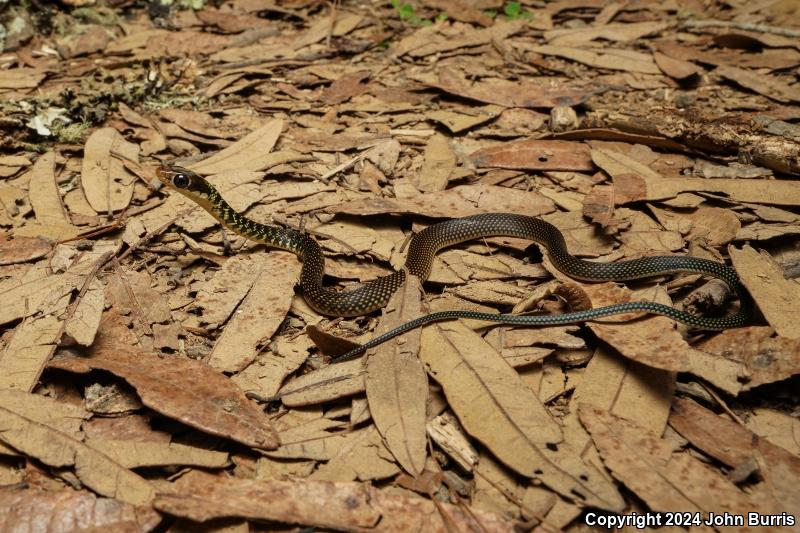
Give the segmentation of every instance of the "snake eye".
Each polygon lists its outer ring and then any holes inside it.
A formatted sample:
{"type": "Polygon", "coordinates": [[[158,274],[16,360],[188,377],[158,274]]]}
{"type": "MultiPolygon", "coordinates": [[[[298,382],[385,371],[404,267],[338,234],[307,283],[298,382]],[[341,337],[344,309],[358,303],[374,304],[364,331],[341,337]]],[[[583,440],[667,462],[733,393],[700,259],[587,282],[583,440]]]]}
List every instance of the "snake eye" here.
{"type": "Polygon", "coordinates": [[[188,187],[190,183],[190,179],[188,175],[183,173],[178,173],[173,176],[171,180],[173,185],[178,188],[183,189],[188,187]]]}

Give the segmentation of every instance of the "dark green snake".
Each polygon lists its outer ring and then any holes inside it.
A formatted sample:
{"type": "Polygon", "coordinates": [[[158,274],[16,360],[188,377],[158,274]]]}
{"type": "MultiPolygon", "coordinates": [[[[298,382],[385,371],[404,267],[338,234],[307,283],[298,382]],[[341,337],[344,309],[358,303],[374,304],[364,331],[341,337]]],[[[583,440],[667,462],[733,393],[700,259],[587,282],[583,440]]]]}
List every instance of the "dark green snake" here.
{"type": "MultiPolygon", "coordinates": [[[[676,272],[691,272],[711,275],[724,281],[739,298],[740,306],[738,313],[722,317],[702,317],[660,303],[639,301],[556,315],[519,316],[458,310],[437,312],[423,316],[375,338],[361,346],[335,358],[337,362],[355,357],[365,351],[407,331],[432,322],[460,318],[476,319],[515,325],[559,325],[585,321],[619,313],[642,312],[663,315],[693,327],[710,330],[720,330],[744,326],[751,318],[753,303],[734,270],[719,262],[687,256],[653,256],[613,263],[600,263],[582,260],[569,254],[562,234],[556,227],[538,218],[506,213],[487,213],[440,222],[428,227],[414,236],[410,243],[405,266],[408,272],[425,281],[429,275],[435,254],[442,248],[471,239],[492,236],[505,236],[529,239],[545,247],[554,266],[571,277],[587,281],[611,281],[628,280],[676,272]]],[[[300,278],[300,285],[306,300],[312,308],[325,315],[344,317],[363,315],[384,307],[405,281],[405,269],[368,282],[353,290],[335,291],[323,286],[324,257],[317,242],[302,232],[262,224],[249,219],[231,208],[214,187],[196,173],[181,167],[164,165],[157,169],[157,176],[163,183],[178,191],[205,209],[222,224],[246,238],[295,253],[303,263],[300,278]]]]}

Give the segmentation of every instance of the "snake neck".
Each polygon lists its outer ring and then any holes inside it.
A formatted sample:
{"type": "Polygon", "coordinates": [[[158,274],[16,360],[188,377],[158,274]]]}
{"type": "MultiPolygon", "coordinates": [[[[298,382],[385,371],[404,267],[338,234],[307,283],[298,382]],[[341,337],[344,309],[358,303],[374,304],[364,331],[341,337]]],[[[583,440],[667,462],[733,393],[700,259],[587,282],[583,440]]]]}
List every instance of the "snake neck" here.
{"type": "Polygon", "coordinates": [[[205,198],[192,198],[224,226],[233,231],[253,241],[289,251],[295,253],[304,261],[305,250],[308,250],[309,243],[317,244],[304,234],[291,229],[275,227],[257,222],[241,214],[232,208],[222,197],[216,189],[211,188],[205,198]]]}

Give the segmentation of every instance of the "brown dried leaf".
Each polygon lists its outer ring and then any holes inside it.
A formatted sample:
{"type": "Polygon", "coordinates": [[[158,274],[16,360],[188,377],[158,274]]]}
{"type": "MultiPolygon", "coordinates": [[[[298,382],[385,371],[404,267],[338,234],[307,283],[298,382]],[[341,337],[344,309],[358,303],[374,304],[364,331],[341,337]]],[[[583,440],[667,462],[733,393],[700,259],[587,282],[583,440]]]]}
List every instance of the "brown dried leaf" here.
{"type": "MultiPolygon", "coordinates": [[[[370,413],[378,430],[385,441],[386,445],[403,468],[412,475],[418,476],[425,467],[427,441],[425,428],[428,385],[424,368],[418,357],[421,331],[418,329],[379,346],[368,358],[366,364],[365,386],[370,413]]],[[[404,286],[393,295],[382,313],[383,317],[376,335],[387,332],[421,315],[421,286],[418,277],[408,275],[404,286]]]]}
{"type": "Polygon", "coordinates": [[[792,180],[759,180],[756,186],[752,180],[687,178],[682,177],[666,178],[630,157],[619,152],[603,148],[592,149],[592,160],[614,179],[614,200],[618,205],[644,200],[651,201],[672,198],[683,192],[710,192],[725,194],[732,200],[779,205],[800,205],[800,181],[792,180]]]}
{"type": "Polygon", "coordinates": [[[32,89],[38,87],[41,82],[46,78],[47,74],[38,69],[22,68],[5,69],[2,78],[0,78],[0,90],[19,90],[32,89]]]}
{"type": "Polygon", "coordinates": [[[699,74],[703,72],[702,68],[688,61],[674,58],[659,52],[654,52],[653,56],[656,64],[664,74],[678,80],[683,80],[699,74]]]}
{"type": "Polygon", "coordinates": [[[210,175],[224,173],[233,169],[240,171],[260,171],[276,165],[294,160],[300,154],[290,151],[271,152],[281,134],[285,123],[280,119],[273,119],[243,137],[231,145],[218,152],[210,157],[190,166],[192,170],[203,175],[210,175]]]}
{"type": "Polygon", "coordinates": [[[367,91],[369,87],[362,82],[370,77],[371,73],[368,69],[356,72],[345,74],[333,82],[321,95],[321,100],[328,105],[336,105],[344,102],[367,91]]]}
{"type": "Polygon", "coordinates": [[[200,287],[193,306],[202,312],[201,324],[208,324],[212,328],[221,327],[231,316],[251,289],[262,270],[262,260],[258,254],[240,254],[226,260],[220,269],[215,272],[213,277],[200,287]]]}
{"type": "Polygon", "coordinates": [[[731,210],[727,209],[711,207],[701,207],[687,217],[692,223],[691,229],[686,236],[690,240],[701,238],[710,245],[715,247],[727,244],[735,238],[741,229],[741,223],[738,218],[731,210]]]}
{"type": "Polygon", "coordinates": [[[153,281],[149,273],[118,269],[115,273],[116,275],[110,278],[106,287],[106,294],[116,311],[122,315],[131,315],[134,319],[136,330],[140,334],[152,334],[151,326],[156,323],[162,323],[171,320],[171,312],[166,298],[152,287],[153,281]]]}
{"type": "Polygon", "coordinates": [[[136,507],[128,503],[108,498],[99,498],[87,491],[45,491],[29,488],[27,489],[0,489],[0,529],[7,531],[29,532],[40,531],[54,532],[61,531],[76,531],[78,526],[81,531],[113,531],[121,533],[143,533],[151,531],[161,522],[161,516],[154,510],[142,507],[136,507]]]}
{"type": "Polygon", "coordinates": [[[785,83],[780,79],[775,77],[749,71],[733,66],[723,65],[716,68],[713,72],[719,75],[755,92],[777,101],[782,102],[800,102],[800,90],[796,86],[792,86],[785,83]]]}
{"type": "MultiPolygon", "coordinates": [[[[686,452],[675,452],[673,444],[632,423],[609,414],[600,408],[583,405],[579,408],[580,419],[590,433],[606,464],[611,470],[614,477],[620,480],[655,512],[672,512],[680,508],[682,512],[745,515],[749,512],[768,513],[773,510],[759,499],[742,491],[720,474],[686,452]]],[[[743,529],[739,531],[769,531],[769,529],[743,529]]]]}
{"type": "Polygon", "coordinates": [[[456,160],[456,156],[449,144],[448,138],[440,134],[436,134],[429,139],[425,149],[423,164],[419,172],[419,190],[426,192],[442,191],[446,188],[449,178],[455,170],[456,160]]]}
{"type": "Polygon", "coordinates": [[[226,33],[238,33],[272,26],[270,20],[256,16],[237,13],[228,10],[214,9],[209,6],[203,6],[203,9],[198,9],[195,13],[199,20],[208,25],[212,25],[226,33]]]}
{"type": "Polygon", "coordinates": [[[542,45],[531,46],[525,45],[520,48],[544,55],[550,55],[565,58],[597,68],[647,74],[660,74],[661,72],[650,54],[622,49],[600,48],[594,49],[586,47],[582,48],[564,46],[542,45]]]}
{"type": "Polygon", "coordinates": [[[346,446],[352,448],[364,435],[365,430],[361,429],[353,431],[335,431],[344,429],[342,423],[322,417],[311,420],[301,425],[281,429],[278,434],[282,445],[276,450],[263,452],[267,457],[286,459],[312,459],[316,461],[328,461],[339,455],[346,446]]]}
{"type": "Polygon", "coordinates": [[[272,449],[278,447],[278,440],[267,416],[256,407],[228,378],[205,365],[194,360],[178,357],[161,357],[125,346],[100,345],[89,358],[69,358],[50,362],[50,367],[80,373],[87,373],[94,369],[103,369],[123,378],[135,388],[143,403],[155,411],[202,431],[230,439],[255,448],[272,449]]]}
{"type": "MultiPolygon", "coordinates": [[[[626,313],[590,322],[589,326],[598,337],[615,348],[624,356],[652,367],[678,372],[686,370],[690,364],[688,353],[692,349],[675,329],[671,320],[661,316],[643,315],[639,313],[626,313]],[[631,320],[637,316],[642,316],[637,320],[631,320]]],[[[632,292],[619,286],[612,282],[596,284],[582,284],[583,289],[589,296],[595,308],[636,300],[632,292]]],[[[669,305],[673,304],[662,288],[655,293],[650,293],[648,299],[669,305]]]]}
{"type": "Polygon", "coordinates": [[[93,342],[99,327],[105,303],[105,291],[102,282],[94,278],[91,282],[87,290],[81,297],[75,308],[74,313],[68,318],[64,327],[64,334],[78,344],[85,346],[90,346],[93,342]]]}
{"type": "MultiPolygon", "coordinates": [[[[15,328],[13,335],[5,348],[0,354],[0,389],[13,389],[21,391],[31,391],[36,386],[45,364],[53,354],[61,334],[63,322],[52,315],[44,315],[28,319],[15,328]]],[[[63,301],[65,309],[67,301],[63,301]]]]}
{"type": "Polygon", "coordinates": [[[180,465],[207,468],[223,468],[229,465],[228,453],[208,450],[171,442],[145,442],[128,439],[122,440],[115,440],[91,438],[86,441],[89,446],[103,453],[126,468],[132,468],[180,465]]]}
{"type": "Polygon", "coordinates": [[[614,208],[613,187],[608,185],[597,185],[591,189],[590,193],[586,195],[583,203],[582,214],[590,219],[593,223],[600,224],[607,232],[614,233],[619,232],[619,227],[622,222],[614,217],[614,208]]]}
{"type": "Polygon", "coordinates": [[[783,380],[800,373],[800,340],[773,335],[773,329],[768,327],[748,327],[724,331],[715,336],[700,343],[697,347],[706,352],[717,355],[720,360],[733,362],[739,369],[739,389],[749,390],[760,385],[783,380]]]}
{"type": "Polygon", "coordinates": [[[764,438],[790,452],[796,457],[800,456],[800,421],[787,413],[765,408],[754,408],[745,421],[745,426],[760,437],[764,438]]]}
{"type": "Polygon", "coordinates": [[[363,17],[356,14],[344,12],[334,12],[328,17],[321,17],[300,37],[291,44],[292,48],[296,50],[318,42],[330,36],[342,36],[348,34],[358,26],[362,21],[363,17]]]}
{"type": "Polygon", "coordinates": [[[288,407],[297,407],[316,404],[356,394],[365,391],[364,378],[365,373],[364,362],[361,358],[341,363],[326,366],[316,371],[298,377],[288,382],[278,393],[284,405],[288,407]]]}
{"type": "Polygon", "coordinates": [[[246,296],[233,314],[216,343],[207,361],[210,366],[222,372],[239,372],[253,361],[257,353],[257,346],[273,336],[282,323],[290,307],[294,293],[294,287],[302,266],[293,253],[272,251],[264,257],[253,257],[258,269],[250,283],[245,284],[246,296]]]}
{"type": "Polygon", "coordinates": [[[797,489],[800,478],[800,458],[732,421],[726,418],[719,416],[690,400],[676,398],[673,407],[673,412],[669,419],[670,425],[699,449],[734,469],[755,458],[758,464],[759,474],[763,481],[747,488],[762,495],[767,499],[775,499],[774,508],[793,509],[800,508],[800,493],[797,489]]]}
{"type": "Polygon", "coordinates": [[[84,55],[102,51],[110,41],[112,37],[111,32],[99,25],[91,25],[83,29],[80,33],[68,35],[56,41],[56,48],[63,59],[69,59],[84,55]]]}
{"type": "Polygon", "coordinates": [[[474,5],[470,2],[461,0],[423,0],[422,4],[436,9],[447,14],[449,18],[463,22],[474,23],[484,26],[491,26],[493,23],[493,19],[483,12],[478,6],[474,5]]]}
{"type": "Polygon", "coordinates": [[[437,25],[420,28],[394,45],[392,49],[393,54],[398,57],[405,55],[418,58],[455,50],[489,44],[493,41],[501,41],[525,28],[525,22],[521,20],[504,22],[498,20],[495,24],[483,29],[475,29],[466,25],[458,23],[450,25],[437,25]]]}
{"type": "Polygon", "coordinates": [[[524,140],[507,142],[477,151],[470,154],[470,158],[478,168],[501,168],[557,171],[562,170],[585,171],[594,169],[589,147],[583,143],[567,141],[535,140],[524,140]]]}
{"type": "MultiPolygon", "coordinates": [[[[80,440],[81,425],[90,415],[85,409],[40,395],[9,389],[0,389],[0,406],[27,418],[45,425],[80,440]]],[[[0,453],[8,455],[17,455],[14,450],[0,444],[0,453]]]]}
{"type": "Polygon", "coordinates": [[[7,178],[5,177],[10,177],[18,173],[21,169],[26,168],[32,164],[28,157],[21,155],[10,155],[8,156],[0,156],[0,177],[7,178]]]}
{"type": "Polygon", "coordinates": [[[781,266],[773,260],[769,254],[765,252],[759,253],[747,244],[740,250],[730,246],[729,251],[734,266],[740,277],[743,284],[754,299],[769,324],[773,326],[778,334],[789,339],[800,339],[800,286],[793,280],[787,279],[781,266]]]}
{"type": "MultiPolygon", "coordinates": [[[[601,408],[616,416],[623,417],[656,434],[662,434],[665,429],[676,384],[676,373],[653,368],[625,359],[609,348],[598,348],[593,355],[580,382],[577,386],[572,398],[572,405],[587,404],[601,408]]],[[[573,411],[568,415],[577,423],[577,413],[573,411]]]]}
{"type": "Polygon", "coordinates": [[[383,479],[396,475],[400,470],[394,458],[374,425],[369,425],[364,429],[350,435],[334,457],[325,464],[320,466],[309,478],[322,481],[347,481],[356,480],[365,481],[383,479]]]}
{"type": "Polygon", "coordinates": [[[78,234],[78,229],[73,226],[64,208],[56,181],[55,170],[55,152],[51,151],[41,155],[32,168],[29,185],[29,198],[36,217],[38,234],[58,240],[70,239],[78,234]]]}
{"type": "Polygon", "coordinates": [[[459,133],[466,130],[497,118],[503,109],[501,106],[493,105],[487,105],[487,106],[456,110],[436,110],[425,113],[428,118],[439,122],[445,126],[453,133],[459,133]]]}
{"type": "Polygon", "coordinates": [[[472,497],[472,503],[475,508],[503,516],[518,518],[522,515],[531,518],[537,518],[546,514],[552,507],[558,498],[554,493],[542,487],[520,481],[519,476],[494,459],[489,453],[485,452],[480,455],[474,478],[475,487],[472,497]]]}
{"type": "Polygon", "coordinates": [[[149,505],[155,495],[155,489],[149,482],[123,467],[104,454],[67,434],[26,417],[10,409],[0,406],[0,440],[28,456],[34,457],[50,466],[57,467],[74,466],[77,477],[87,486],[99,494],[106,496],[113,496],[121,501],[136,505],[149,505]]]}
{"type": "Polygon", "coordinates": [[[484,255],[460,249],[451,249],[438,253],[435,259],[428,280],[434,283],[459,284],[469,282],[473,280],[501,280],[525,278],[544,278],[548,277],[546,270],[539,264],[527,263],[507,255],[484,255]]]}
{"type": "Polygon", "coordinates": [[[86,141],[81,173],[81,185],[86,199],[94,211],[101,213],[109,213],[127,208],[132,198],[135,177],[129,173],[120,157],[126,160],[138,162],[139,146],[128,142],[113,128],[107,127],[96,130],[86,141]]]}
{"type": "Polygon", "coordinates": [[[551,45],[572,46],[586,43],[599,39],[617,42],[629,42],[651,34],[661,32],[670,25],[665,22],[650,22],[606,24],[594,27],[568,28],[550,30],[544,33],[544,37],[551,45]]]}
{"type": "Polygon", "coordinates": [[[10,265],[30,262],[45,256],[52,250],[52,245],[46,241],[38,238],[13,236],[13,238],[7,233],[0,233],[0,266],[10,265]]]}
{"type": "Polygon", "coordinates": [[[620,509],[623,504],[617,491],[604,480],[598,472],[582,463],[579,457],[562,445],[558,454],[549,454],[543,446],[562,441],[561,430],[539,400],[495,349],[478,335],[458,321],[433,324],[423,330],[421,356],[432,376],[442,385],[447,399],[466,431],[483,443],[504,463],[522,475],[539,479],[549,487],[570,499],[577,498],[584,504],[607,509],[620,509]]]}
{"type": "MultiPolygon", "coordinates": [[[[306,361],[314,344],[308,336],[299,336],[291,338],[280,337],[270,344],[270,352],[262,356],[242,371],[231,378],[244,392],[254,392],[264,397],[268,397],[276,394],[287,377],[297,371],[300,366],[306,361]]],[[[355,346],[351,344],[347,349],[337,353],[344,353],[355,346]]]]}
{"type": "Polygon", "coordinates": [[[534,216],[554,211],[555,207],[552,201],[535,191],[525,191],[496,186],[476,185],[465,185],[438,192],[422,194],[418,193],[413,196],[393,199],[385,198],[371,198],[341,203],[328,207],[326,211],[331,212],[356,215],[368,215],[393,213],[410,214],[438,218],[453,218],[494,211],[509,212],[534,216]]]}
{"type": "Polygon", "coordinates": [[[549,108],[557,106],[573,106],[581,104],[589,96],[586,92],[573,88],[531,83],[500,80],[472,83],[468,81],[461,75],[450,69],[442,68],[439,72],[439,82],[426,83],[428,85],[459,96],[487,103],[500,105],[506,107],[549,108]]]}
{"type": "Polygon", "coordinates": [[[273,521],[349,531],[371,529],[380,521],[380,530],[390,533],[413,530],[444,533],[455,527],[459,530],[467,530],[477,527],[474,520],[478,520],[483,529],[491,533],[508,531],[513,524],[489,514],[476,511],[469,513],[452,504],[432,502],[421,498],[390,495],[361,483],[296,480],[268,480],[258,481],[218,478],[199,472],[193,472],[179,482],[174,493],[157,497],[155,508],[167,513],[188,518],[198,522],[218,517],[230,516],[273,521]]]}

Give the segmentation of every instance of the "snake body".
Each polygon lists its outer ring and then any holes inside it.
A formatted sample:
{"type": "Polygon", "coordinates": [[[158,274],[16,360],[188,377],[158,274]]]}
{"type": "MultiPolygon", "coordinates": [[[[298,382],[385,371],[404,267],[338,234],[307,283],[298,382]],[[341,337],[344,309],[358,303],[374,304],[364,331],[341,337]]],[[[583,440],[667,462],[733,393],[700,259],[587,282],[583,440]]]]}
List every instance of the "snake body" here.
{"type": "Polygon", "coordinates": [[[691,256],[652,256],[613,263],[601,263],[583,260],[569,254],[562,233],[553,225],[539,218],[507,213],[487,213],[449,220],[432,225],[415,235],[409,245],[405,269],[375,279],[351,290],[337,291],[324,287],[324,257],[317,242],[302,232],[258,223],[235,211],[208,181],[188,169],[165,165],[158,168],[156,174],[161,182],[178,191],[202,207],[226,227],[251,240],[295,253],[303,263],[300,278],[300,286],[309,305],[322,314],[345,317],[363,315],[385,306],[391,297],[405,282],[405,270],[425,281],[429,275],[435,254],[442,248],[473,239],[491,236],[517,237],[532,240],[545,248],[553,265],[568,276],[585,281],[622,281],[677,272],[691,272],[710,275],[723,280],[740,299],[739,312],[723,317],[704,317],[654,302],[630,302],[558,315],[517,316],[457,310],[432,313],[416,319],[371,340],[364,345],[334,359],[339,361],[351,358],[398,335],[428,323],[458,318],[466,318],[520,325],[556,325],[580,322],[615,314],[630,312],[644,312],[662,315],[694,327],[710,330],[720,330],[744,326],[752,315],[753,302],[733,269],[721,263],[691,256]]]}

